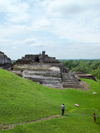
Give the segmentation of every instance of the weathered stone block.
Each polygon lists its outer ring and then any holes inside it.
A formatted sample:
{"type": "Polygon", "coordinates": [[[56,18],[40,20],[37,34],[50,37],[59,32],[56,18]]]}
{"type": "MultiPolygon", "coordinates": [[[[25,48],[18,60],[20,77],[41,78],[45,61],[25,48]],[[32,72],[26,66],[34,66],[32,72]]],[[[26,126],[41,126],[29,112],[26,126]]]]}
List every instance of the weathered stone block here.
{"type": "Polygon", "coordinates": [[[3,52],[0,52],[0,67],[4,69],[9,69],[11,66],[11,59],[6,56],[3,52]]]}

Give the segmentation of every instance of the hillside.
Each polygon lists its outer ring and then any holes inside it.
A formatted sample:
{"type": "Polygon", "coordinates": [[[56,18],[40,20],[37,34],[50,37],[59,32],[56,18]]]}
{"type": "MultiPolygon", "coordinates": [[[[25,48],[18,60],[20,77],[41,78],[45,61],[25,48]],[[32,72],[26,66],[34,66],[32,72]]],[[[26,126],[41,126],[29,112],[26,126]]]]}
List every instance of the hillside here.
{"type": "Polygon", "coordinates": [[[100,129],[100,103],[99,105],[100,99],[100,83],[95,82],[95,81],[84,79],[84,80],[90,87],[91,88],[87,91],[83,91],[74,89],[68,89],[62,90],[49,88],[44,86],[42,86],[29,80],[22,78],[14,74],[4,70],[0,69],[0,129],[1,127],[0,132],[15,133],[21,132],[24,133],[34,132],[37,133],[45,133],[43,132],[52,133],[50,132],[59,133],[65,133],[67,132],[71,133],[88,132],[99,133],[100,129]],[[60,107],[62,103],[64,103],[66,108],[65,112],[65,116],[61,117],[61,111],[60,107]],[[57,117],[39,121],[33,123],[34,120],[37,120],[48,117],[54,115],[58,115],[57,117]],[[15,124],[14,128],[7,130],[1,130],[5,128],[11,124],[15,124]],[[93,115],[95,112],[97,116],[97,120],[95,124],[93,120],[93,115]],[[97,95],[93,95],[93,91],[97,91],[97,95]],[[78,104],[81,106],[79,107],[75,107],[74,104],[78,104]],[[18,123],[23,123],[25,124],[19,125],[18,123]],[[25,123],[23,122],[32,122],[30,123],[25,123]]]}

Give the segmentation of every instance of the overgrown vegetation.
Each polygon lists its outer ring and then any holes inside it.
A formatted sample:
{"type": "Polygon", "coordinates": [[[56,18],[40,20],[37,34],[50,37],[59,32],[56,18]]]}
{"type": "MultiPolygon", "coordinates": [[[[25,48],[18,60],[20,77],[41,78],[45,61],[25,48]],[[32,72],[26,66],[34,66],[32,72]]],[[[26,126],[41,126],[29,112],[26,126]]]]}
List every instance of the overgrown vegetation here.
{"type": "Polygon", "coordinates": [[[13,123],[15,124],[30,121],[28,122],[57,114],[59,113],[60,117],[48,120],[44,120],[39,122],[20,125],[8,130],[4,130],[0,129],[0,133],[34,133],[52,133],[67,133],[65,132],[72,133],[78,133],[83,132],[90,133],[99,133],[100,129],[100,103],[99,105],[100,99],[100,83],[91,80],[85,79],[81,79],[84,81],[91,87],[88,91],[72,89],[58,90],[60,89],[54,89],[42,86],[29,80],[21,78],[16,75],[1,69],[0,70],[0,127],[3,128],[1,124],[9,124],[13,123]],[[65,116],[62,117],[61,115],[61,111],[60,107],[62,103],[64,103],[66,108],[65,112],[65,116]],[[94,113],[96,113],[97,119],[96,123],[94,123],[93,116],[94,113]],[[75,107],[74,104],[78,104],[81,106],[79,107],[75,107]],[[94,90],[96,93],[97,91],[97,95],[93,95],[94,90]]]}
{"type": "Polygon", "coordinates": [[[92,74],[95,78],[100,79],[100,60],[60,60],[64,65],[65,66],[71,70],[73,72],[80,72],[88,74],[92,74]]]}

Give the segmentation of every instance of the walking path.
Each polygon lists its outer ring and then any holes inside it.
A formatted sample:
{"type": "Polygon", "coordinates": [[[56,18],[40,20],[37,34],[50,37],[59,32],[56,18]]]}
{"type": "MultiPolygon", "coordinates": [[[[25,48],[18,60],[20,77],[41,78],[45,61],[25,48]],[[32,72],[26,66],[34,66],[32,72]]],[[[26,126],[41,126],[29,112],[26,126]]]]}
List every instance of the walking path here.
{"type": "Polygon", "coordinates": [[[36,120],[33,121],[20,123],[7,125],[3,124],[0,124],[2,130],[5,130],[13,128],[18,125],[22,125],[28,123],[34,123],[39,121],[46,120],[53,118],[57,118],[61,115],[55,115],[47,117],[46,117],[36,120]]]}

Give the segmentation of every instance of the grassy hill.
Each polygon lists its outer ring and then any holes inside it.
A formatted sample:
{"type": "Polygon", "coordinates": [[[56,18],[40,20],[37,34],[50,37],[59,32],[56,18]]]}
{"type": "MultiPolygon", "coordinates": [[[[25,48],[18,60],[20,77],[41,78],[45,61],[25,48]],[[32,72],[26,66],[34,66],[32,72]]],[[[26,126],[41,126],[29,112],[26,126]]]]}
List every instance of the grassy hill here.
{"type": "Polygon", "coordinates": [[[92,133],[99,133],[100,131],[100,116],[99,118],[100,112],[100,83],[98,83],[94,81],[86,79],[82,79],[91,87],[88,91],[77,90],[73,89],[68,89],[62,90],[49,88],[38,84],[26,79],[20,77],[14,74],[4,70],[0,69],[0,133],[34,133],[64,133],[68,132],[69,133],[78,133],[83,132],[92,133]],[[18,125],[11,129],[7,130],[2,130],[3,126],[9,125],[13,123],[14,124],[23,123],[25,122],[30,122],[32,123],[21,124],[23,125],[18,125]],[[58,117],[47,119],[49,120],[42,120],[34,123],[30,121],[32,121],[40,119],[57,114],[59,115],[58,117]],[[64,103],[66,108],[65,112],[65,116],[61,116],[61,111],[60,107],[62,103],[64,103]],[[93,114],[95,113],[97,117],[96,123],[94,123],[93,118],[93,114]],[[79,107],[75,107],[74,104],[78,104],[81,106],[79,107]],[[95,91],[98,93],[95,95],[91,94],[95,91]]]}

